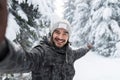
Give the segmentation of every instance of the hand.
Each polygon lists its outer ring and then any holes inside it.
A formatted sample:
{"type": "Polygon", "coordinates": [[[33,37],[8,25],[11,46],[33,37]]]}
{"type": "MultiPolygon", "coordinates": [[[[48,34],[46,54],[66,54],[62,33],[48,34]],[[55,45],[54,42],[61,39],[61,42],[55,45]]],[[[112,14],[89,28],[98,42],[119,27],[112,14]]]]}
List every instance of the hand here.
{"type": "Polygon", "coordinates": [[[91,43],[87,43],[87,47],[90,49],[94,47],[93,46],[91,43]]]}
{"type": "Polygon", "coordinates": [[[8,15],[7,10],[7,0],[0,0],[0,44],[4,39],[7,25],[7,15],[8,17],[7,13],[8,15]]]}

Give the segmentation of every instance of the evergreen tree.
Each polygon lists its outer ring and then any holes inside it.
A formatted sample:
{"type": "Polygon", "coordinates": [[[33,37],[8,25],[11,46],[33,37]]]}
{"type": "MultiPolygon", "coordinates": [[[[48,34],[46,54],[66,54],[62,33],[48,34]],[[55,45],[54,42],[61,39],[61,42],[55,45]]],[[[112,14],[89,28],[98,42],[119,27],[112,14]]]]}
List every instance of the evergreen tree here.
{"type": "Polygon", "coordinates": [[[29,50],[32,46],[35,41],[39,40],[39,39],[43,36],[39,34],[39,31],[43,30],[41,29],[47,26],[48,27],[50,23],[50,21],[45,21],[45,19],[43,24],[43,20],[41,20],[40,20],[42,16],[42,19],[44,18],[43,17],[38,10],[38,6],[34,7],[34,5],[32,4],[28,4],[28,1],[26,0],[24,2],[20,3],[18,1],[14,0],[12,0],[13,4],[11,4],[11,8],[9,9],[11,13],[15,16],[15,19],[18,25],[20,26],[19,31],[16,36],[16,39],[14,41],[19,43],[25,50],[29,50]],[[24,13],[24,15],[28,18],[26,19],[22,16],[20,15],[23,15],[19,13],[20,11],[24,13]],[[36,22],[38,21],[39,23],[36,22]]]}
{"type": "Polygon", "coordinates": [[[119,20],[120,22],[119,17],[119,12],[120,10],[119,3],[120,5],[119,1],[103,0],[96,0],[93,2],[92,0],[91,5],[92,9],[91,10],[91,21],[92,19],[91,28],[91,32],[92,36],[90,38],[94,37],[95,45],[96,49],[94,50],[96,51],[100,54],[107,57],[111,56],[114,57],[119,57],[120,55],[117,49],[117,46],[116,45],[118,44],[120,37],[119,33],[120,35],[119,20]]]}
{"type": "Polygon", "coordinates": [[[120,25],[120,14],[119,16],[120,8],[120,1],[116,0],[115,1],[111,0],[79,0],[75,0],[75,4],[76,6],[74,14],[74,19],[72,23],[73,27],[74,25],[73,32],[71,40],[75,43],[73,43],[73,46],[81,46],[88,42],[89,42],[93,43],[94,47],[94,49],[93,50],[97,52],[99,54],[106,57],[116,57],[120,56],[119,44],[120,44],[120,25]]]}
{"type": "Polygon", "coordinates": [[[86,3],[88,2],[84,1],[76,0],[75,2],[76,8],[74,14],[74,18],[72,24],[73,29],[73,33],[71,39],[73,43],[73,47],[74,46],[78,47],[83,45],[87,42],[87,38],[86,40],[88,33],[89,35],[89,25],[87,25],[88,21],[89,21],[90,11],[90,5],[86,3]],[[76,34],[74,34],[75,31],[76,34]]]}
{"type": "Polygon", "coordinates": [[[65,7],[64,12],[64,18],[67,19],[71,24],[72,22],[74,17],[74,13],[75,7],[76,9],[74,2],[76,1],[74,0],[66,0],[68,1],[64,2],[65,6],[63,7],[65,7]]]}

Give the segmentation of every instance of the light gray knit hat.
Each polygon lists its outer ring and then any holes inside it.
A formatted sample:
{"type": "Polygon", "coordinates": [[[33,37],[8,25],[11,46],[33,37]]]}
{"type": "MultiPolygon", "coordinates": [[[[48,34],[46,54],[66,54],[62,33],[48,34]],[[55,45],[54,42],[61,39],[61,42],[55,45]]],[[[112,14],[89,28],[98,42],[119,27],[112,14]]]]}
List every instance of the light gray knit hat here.
{"type": "Polygon", "coordinates": [[[58,28],[62,28],[66,30],[66,32],[67,30],[70,36],[71,32],[71,27],[70,23],[66,20],[61,20],[57,21],[51,25],[51,30],[50,28],[51,36],[53,34],[54,30],[58,28]]]}

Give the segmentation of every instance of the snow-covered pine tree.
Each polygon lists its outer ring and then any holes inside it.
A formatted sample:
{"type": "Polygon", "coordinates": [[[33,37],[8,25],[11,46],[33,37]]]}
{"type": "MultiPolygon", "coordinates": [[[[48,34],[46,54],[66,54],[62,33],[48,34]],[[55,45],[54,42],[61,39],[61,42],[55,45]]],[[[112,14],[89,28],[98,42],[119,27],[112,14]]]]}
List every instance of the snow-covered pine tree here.
{"type": "Polygon", "coordinates": [[[16,36],[16,39],[14,41],[19,43],[25,50],[29,50],[32,46],[35,41],[39,40],[39,39],[43,36],[39,34],[40,30],[42,33],[42,29],[49,26],[50,24],[50,20],[47,19],[45,15],[44,14],[44,18],[43,16],[38,10],[38,6],[39,5],[35,6],[32,4],[28,3],[28,0],[22,1],[24,2],[18,3],[20,2],[16,0],[12,0],[12,3],[10,8],[9,9],[11,13],[15,16],[15,19],[17,23],[20,27],[19,26],[19,31],[16,36]],[[46,19],[48,20],[45,20],[46,19]]]}
{"type": "Polygon", "coordinates": [[[37,25],[35,21],[34,21],[37,16],[39,18],[40,15],[39,14],[37,11],[37,7],[35,10],[32,4],[30,6],[27,2],[27,0],[25,2],[18,4],[20,3],[16,0],[12,0],[13,4],[11,4],[11,8],[9,9],[11,13],[15,16],[15,19],[17,23],[20,27],[20,29],[19,27],[20,31],[21,32],[17,33],[16,38],[17,39],[13,40],[19,42],[22,47],[24,47],[25,50],[27,50],[31,47],[32,43],[32,40],[35,40],[37,37],[35,34],[34,30],[30,30],[30,27],[36,27],[37,25]],[[21,16],[21,14],[22,12],[22,15],[26,15],[26,18],[28,19],[23,18],[23,16],[21,16]]]}
{"type": "Polygon", "coordinates": [[[76,9],[74,2],[75,4],[75,0],[66,0],[64,3],[64,8],[65,6],[64,11],[64,18],[67,19],[71,24],[73,22],[74,14],[75,7],[76,9]]]}
{"type": "Polygon", "coordinates": [[[89,33],[89,29],[90,28],[86,27],[87,22],[88,24],[89,17],[90,13],[89,15],[90,11],[90,8],[89,3],[88,5],[85,1],[77,0],[75,2],[75,4],[76,6],[74,14],[74,18],[72,24],[73,30],[72,28],[73,32],[71,37],[72,45],[72,46],[77,47],[82,46],[87,42],[87,38],[86,40],[88,33],[89,35],[88,31],[89,33]],[[83,32],[86,31],[88,32],[83,32]]]}
{"type": "MultiPolygon", "coordinates": [[[[72,43],[73,41],[73,46],[74,46],[78,47],[83,45],[88,42],[89,42],[93,43],[94,47],[94,49],[93,50],[97,52],[99,54],[106,57],[120,57],[120,24],[120,13],[119,15],[120,9],[120,1],[118,0],[85,0],[75,0],[75,4],[76,6],[74,14],[74,19],[72,23],[73,27],[73,33],[71,39],[72,43]]],[[[65,13],[66,14],[69,12],[65,13]]]]}
{"type": "Polygon", "coordinates": [[[119,23],[120,19],[119,21],[120,15],[119,16],[120,8],[120,1],[116,0],[115,1],[111,0],[93,0],[95,1],[91,1],[91,21],[92,19],[91,28],[91,32],[90,30],[91,34],[90,33],[89,38],[93,39],[94,36],[95,47],[95,51],[102,55],[106,57],[120,57],[120,53],[119,53],[120,51],[118,46],[120,43],[119,44],[120,36],[120,30],[119,23]]]}

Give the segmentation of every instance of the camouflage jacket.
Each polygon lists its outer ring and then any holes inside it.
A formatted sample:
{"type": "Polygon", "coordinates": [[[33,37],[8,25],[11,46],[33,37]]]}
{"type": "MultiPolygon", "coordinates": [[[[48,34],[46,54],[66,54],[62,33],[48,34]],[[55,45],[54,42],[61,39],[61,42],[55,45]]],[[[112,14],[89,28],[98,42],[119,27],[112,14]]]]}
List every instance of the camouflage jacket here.
{"type": "MultiPolygon", "coordinates": [[[[72,50],[69,46],[67,46],[61,49],[57,49],[57,48],[47,43],[43,43],[33,48],[30,52],[26,52],[22,49],[17,49],[16,51],[10,43],[7,43],[7,47],[2,50],[0,50],[0,56],[3,52],[6,56],[5,55],[0,62],[0,72],[5,72],[9,73],[14,72],[14,73],[19,72],[26,72],[31,71],[32,73],[32,80],[72,80],[75,73],[75,71],[73,65],[74,61],[79,58],[85,55],[88,51],[88,49],[82,48],[76,50],[72,50]]],[[[2,47],[1,45],[0,47],[2,47]]]]}

